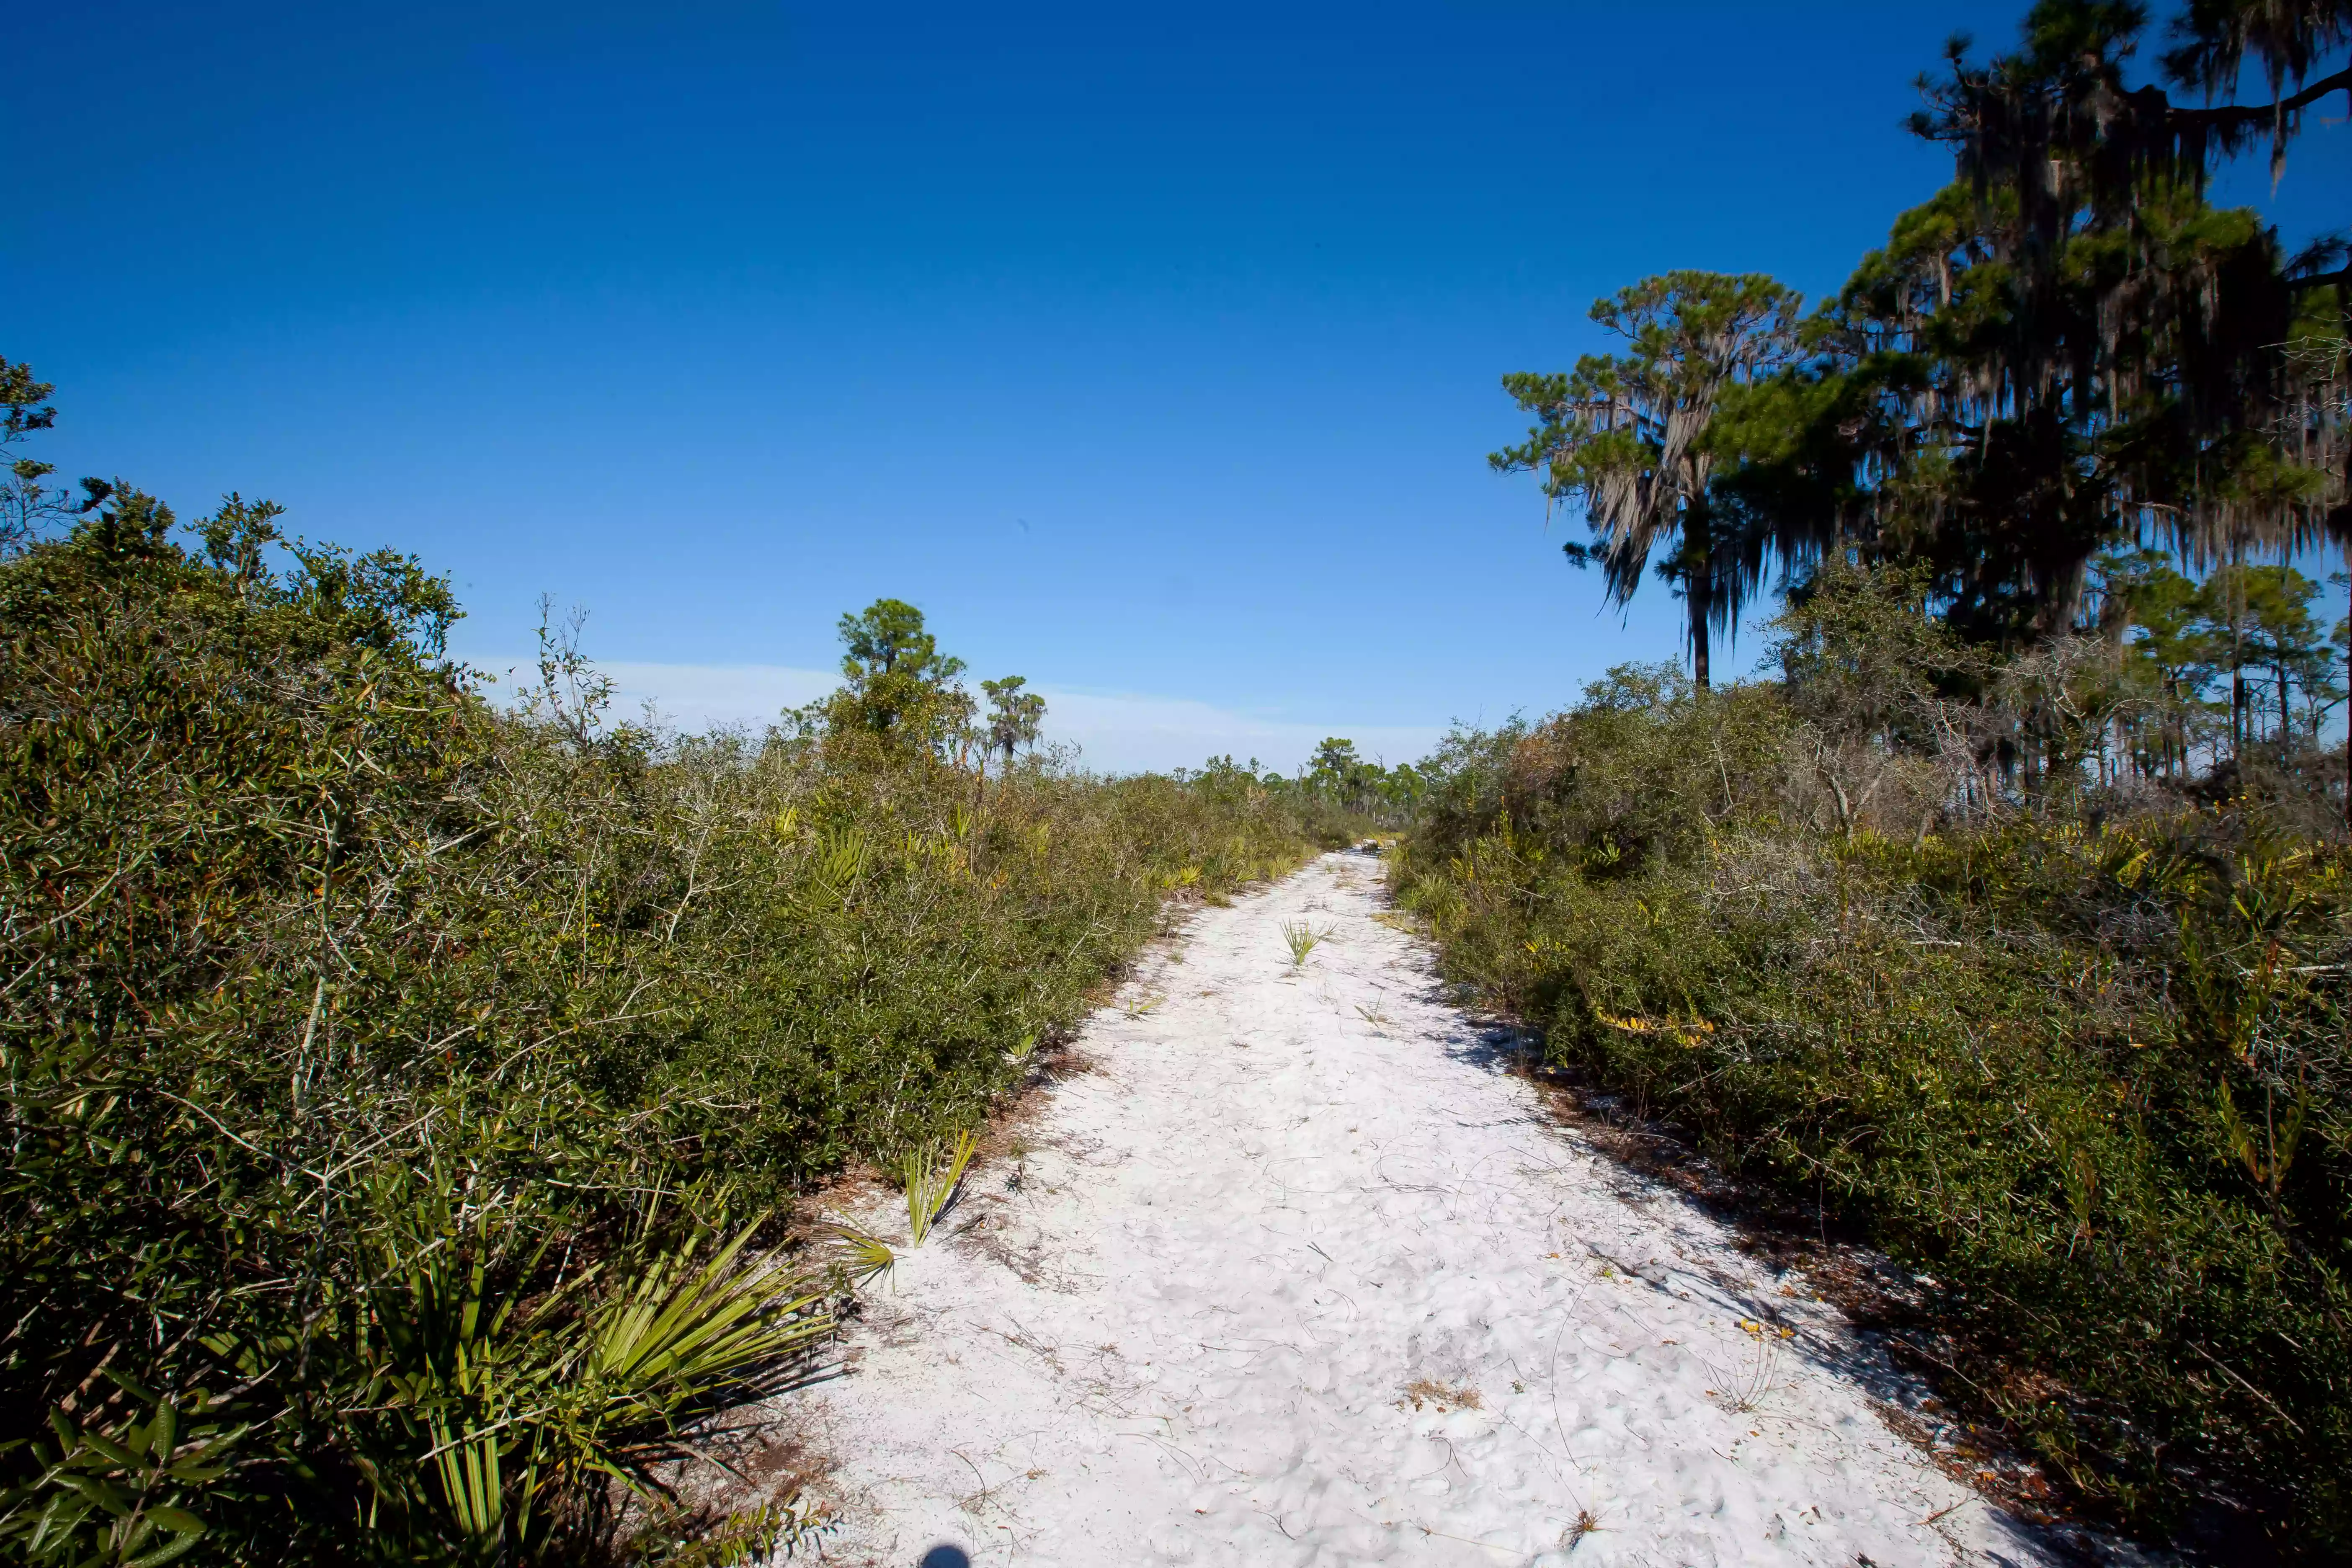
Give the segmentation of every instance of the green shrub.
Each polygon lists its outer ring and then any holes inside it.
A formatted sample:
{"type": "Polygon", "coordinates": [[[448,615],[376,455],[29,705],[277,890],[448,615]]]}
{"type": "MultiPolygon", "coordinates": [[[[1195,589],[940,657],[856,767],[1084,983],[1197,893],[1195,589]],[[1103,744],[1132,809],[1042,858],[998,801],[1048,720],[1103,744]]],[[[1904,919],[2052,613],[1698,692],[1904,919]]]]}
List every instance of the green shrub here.
{"type": "Polygon", "coordinates": [[[1399,892],[1438,937],[1448,973],[1542,1026],[1549,1053],[1677,1124],[1724,1165],[1859,1224],[1935,1279],[1937,1307],[1996,1358],[1957,1392],[2002,1416],[2053,1469],[2143,1529],[2163,1532],[2205,1497],[2258,1511],[2283,1547],[2318,1559],[2352,1550],[2352,1495],[2339,1458],[2352,1439],[2352,1098],[2346,1058],[2352,922],[2345,848],[2280,830],[2261,806],[2150,804],[2132,815],[2020,808],[1887,838],[1821,800],[1807,717],[1773,689],[1695,694],[1668,678],[1621,672],[1571,714],[1504,738],[1462,737],[1455,767],[1392,868],[1399,892]]]}
{"type": "Polygon", "coordinates": [[[728,776],[743,792],[735,829],[714,837],[709,873],[728,893],[680,942],[696,980],[693,1001],[647,1070],[673,1134],[714,1165],[790,1184],[859,1156],[888,1168],[946,1129],[971,1125],[990,1099],[1024,1072],[1016,1047],[1071,1028],[1107,973],[1157,930],[1166,893],[1183,882],[1213,892],[1290,869],[1305,851],[1295,821],[1262,792],[1223,804],[1162,777],[1097,781],[1034,768],[993,784],[977,806],[971,776],[926,760],[878,772],[840,770],[817,748],[777,749],[728,776]]]}
{"type": "MultiPolygon", "coordinates": [[[[886,1163],[973,1122],[1158,923],[1169,888],[1216,889],[1288,868],[1309,847],[1297,817],[1263,789],[1077,777],[1031,763],[985,783],[908,722],[675,738],[603,721],[604,686],[558,637],[522,709],[495,710],[439,649],[457,606],[415,563],[282,542],[266,508],[232,501],[187,550],[157,502],[113,491],[69,532],[0,558],[0,1114],[10,1150],[0,1216],[0,1551],[39,1563],[564,1561],[619,1550],[625,1498],[648,1494],[701,1418],[782,1378],[825,1318],[806,1285],[744,1249],[800,1187],[855,1157],[886,1163]]],[[[924,692],[890,689],[893,713],[928,712],[924,692]]]]}

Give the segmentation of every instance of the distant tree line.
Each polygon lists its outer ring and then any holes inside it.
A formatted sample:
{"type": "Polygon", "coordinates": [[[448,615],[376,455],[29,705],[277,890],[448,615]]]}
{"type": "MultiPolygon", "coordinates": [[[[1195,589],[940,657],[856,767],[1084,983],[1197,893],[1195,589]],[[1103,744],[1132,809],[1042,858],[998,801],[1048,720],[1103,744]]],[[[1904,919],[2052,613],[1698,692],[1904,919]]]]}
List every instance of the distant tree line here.
{"type": "Polygon", "coordinates": [[[1210,758],[1200,771],[1178,770],[1177,777],[1225,782],[1228,787],[1255,787],[1297,803],[1322,805],[1344,816],[1361,818],[1366,825],[1398,826],[1411,820],[1427,787],[1423,774],[1410,763],[1390,766],[1360,756],[1352,740],[1328,736],[1295,775],[1284,775],[1253,757],[1238,764],[1229,753],[1210,758]]]}

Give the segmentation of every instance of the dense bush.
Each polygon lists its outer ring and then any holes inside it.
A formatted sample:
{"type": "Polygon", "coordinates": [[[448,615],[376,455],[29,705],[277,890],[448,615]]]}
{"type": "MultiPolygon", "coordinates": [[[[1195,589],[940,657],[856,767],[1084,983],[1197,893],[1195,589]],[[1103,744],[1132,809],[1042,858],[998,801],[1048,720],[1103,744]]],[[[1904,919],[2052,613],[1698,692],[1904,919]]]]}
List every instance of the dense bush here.
{"type": "Polygon", "coordinates": [[[1288,867],[1309,847],[1296,819],[1251,780],[1097,780],[1029,762],[980,777],[939,734],[903,727],[908,700],[952,704],[950,685],[853,679],[835,704],[764,736],[676,737],[604,722],[601,683],[557,637],[520,710],[495,709],[439,650],[456,605],[414,563],[282,542],[267,509],[233,501],[185,544],[163,507],[135,493],[98,492],[69,531],[0,558],[0,1115],[10,1152],[0,1204],[0,1552],[52,1563],[548,1561],[622,1551],[624,1497],[646,1492],[701,1416],[788,1375],[793,1347],[824,1327],[822,1300],[741,1241],[809,1181],[858,1156],[886,1162],[971,1122],[1157,922],[1170,889],[1218,889],[1288,867]]]}
{"type": "Polygon", "coordinates": [[[2000,1415],[2051,1468],[2143,1529],[2165,1532],[2202,1499],[2256,1510],[2281,1546],[2319,1560],[2352,1552],[2352,1500],[2341,1456],[2352,1440],[2352,1089],[2346,1050],[2352,918],[2345,847],[2313,836],[2292,801],[2099,792],[2087,767],[2031,793],[1969,746],[1941,747],[1937,737],[2000,728],[1990,702],[1937,698],[1929,667],[1950,653],[1925,621],[1915,647],[1865,635],[1886,610],[1837,586],[1782,624],[1783,682],[1702,693],[1668,670],[1620,670],[1546,724],[1454,741],[1423,820],[1395,863],[1398,890],[1439,939],[1448,972],[1542,1027],[1549,1053],[1685,1130],[1721,1163],[1863,1226],[1933,1277],[1937,1309],[1995,1358],[1955,1394],[2000,1415]]]}

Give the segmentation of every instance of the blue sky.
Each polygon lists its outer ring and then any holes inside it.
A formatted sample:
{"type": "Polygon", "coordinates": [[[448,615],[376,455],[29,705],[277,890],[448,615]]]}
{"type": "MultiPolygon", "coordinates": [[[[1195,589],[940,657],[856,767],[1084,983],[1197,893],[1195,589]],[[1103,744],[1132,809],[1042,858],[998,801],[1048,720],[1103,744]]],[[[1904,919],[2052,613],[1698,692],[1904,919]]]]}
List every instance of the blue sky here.
{"type": "MultiPolygon", "coordinates": [[[[756,5],[146,5],[85,0],[11,18],[10,195],[0,214],[1,352],[58,384],[59,428],[40,451],[68,473],[121,474],[195,514],[229,489],[277,498],[310,536],[408,550],[453,576],[469,610],[458,651],[499,668],[528,648],[539,595],[589,608],[588,647],[682,719],[756,717],[824,682],[838,614],[885,594],[912,599],[977,675],[1024,673],[1054,699],[1049,725],[1103,767],[1167,766],[1229,748],[1287,766],[1326,732],[1402,761],[1448,722],[1556,708],[1608,664],[1678,653],[1676,606],[1654,590],[1622,616],[1562,562],[1531,483],[1491,476],[1483,455],[1519,434],[1499,374],[1564,366],[1598,343],[1583,314],[1594,296],[1669,266],[1763,270],[1819,294],[1948,173],[1944,154],[1897,129],[1948,32],[2005,43],[2020,5],[1494,5],[946,9],[756,5]]],[[[2258,169],[2226,188],[2271,208],[2292,241],[2345,218],[2352,132],[2315,122],[2273,203],[2258,169]]]]}

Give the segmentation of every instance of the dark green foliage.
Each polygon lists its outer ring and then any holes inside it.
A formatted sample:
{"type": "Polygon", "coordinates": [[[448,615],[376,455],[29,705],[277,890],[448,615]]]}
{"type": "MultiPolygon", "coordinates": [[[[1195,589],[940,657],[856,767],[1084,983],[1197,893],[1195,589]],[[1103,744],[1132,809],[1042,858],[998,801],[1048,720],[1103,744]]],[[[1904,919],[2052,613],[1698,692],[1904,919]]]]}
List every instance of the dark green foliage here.
{"type": "Polygon", "coordinates": [[[1583,355],[1573,373],[1507,374],[1503,387],[1539,421],[1523,443],[1489,457],[1497,471],[1539,470],[1548,498],[1582,506],[1594,541],[1564,547],[1572,563],[1601,564],[1611,598],[1621,605],[1632,596],[1659,550],[1658,573],[1687,604],[1689,642],[1696,682],[1707,686],[1711,636],[1737,626],[1741,605],[1758,583],[1758,563],[1717,516],[1714,479],[1717,448],[1708,433],[1717,408],[1796,358],[1801,296],[1768,277],[1682,270],[1647,279],[1592,305],[1591,318],[1628,342],[1624,355],[1583,355]]]}
{"type": "MultiPolygon", "coordinates": [[[[35,537],[43,522],[58,510],[62,497],[47,489],[45,482],[54,467],[27,457],[10,458],[8,478],[0,488],[0,551],[15,549],[35,537]]],[[[28,366],[0,358],[0,448],[16,444],[34,433],[53,426],[56,410],[45,402],[55,388],[36,379],[28,366]]]]}
{"type": "Polygon", "coordinates": [[[2065,632],[2082,605],[2089,564],[2106,548],[2163,544],[2198,570],[2352,539],[2344,244],[2331,239],[2292,258],[2255,212],[2210,205],[2205,185],[2216,163],[2268,139],[2275,174],[2308,107],[2352,84],[2341,64],[2352,21],[2341,0],[2196,0],[2176,22],[2166,71],[2208,100],[2195,108],[2129,79],[2147,10],[2114,0],[2039,0],[2009,52],[1976,64],[1958,37],[1913,129],[1953,149],[1954,182],[1893,221],[1888,237],[1806,321],[1768,280],[1680,271],[1644,280],[1593,310],[1635,342],[1624,357],[1587,356],[1572,375],[1505,377],[1506,391],[1540,420],[1527,440],[1489,458],[1498,468],[1540,470],[1548,498],[1581,504],[1617,600],[1637,588],[1654,542],[1675,540],[1659,574],[1690,602],[1694,670],[1706,686],[1706,627],[1727,628],[1767,574],[1845,555],[1921,569],[1937,608],[1969,640],[2014,647],[2065,632]],[[2246,60],[2258,63],[2271,104],[2230,103],[2246,60]]]}
{"type": "Polygon", "coordinates": [[[1347,812],[1392,825],[1409,819],[1420,797],[1423,782],[1417,770],[1408,763],[1391,767],[1359,755],[1353,741],[1333,737],[1323,740],[1296,784],[1304,794],[1347,812]]]}
{"type": "Polygon", "coordinates": [[[2137,771],[2171,779],[2187,777],[2196,752],[2202,748],[2215,767],[2232,758],[2292,768],[2299,753],[2319,748],[2324,721],[2344,697],[2339,651],[2347,634],[2341,622],[2330,635],[2313,609],[2321,587],[2291,566],[2271,563],[2226,565],[2194,582],[2152,552],[2114,552],[2094,563],[2099,622],[2118,645],[2119,723],[2137,771]]]}
{"type": "Polygon", "coordinates": [[[1046,705],[1041,695],[1024,690],[1027,681],[1024,677],[1013,676],[994,680],[982,680],[981,685],[990,702],[985,751],[1002,752],[1006,768],[1010,768],[1019,747],[1036,742],[1046,705]]]}
{"type": "Polygon", "coordinates": [[[1256,757],[1238,764],[1231,755],[1211,757],[1199,771],[1178,769],[1175,777],[1213,798],[1230,802],[1262,793],[1278,804],[1310,841],[1325,848],[1346,847],[1379,827],[1395,827],[1408,820],[1423,786],[1421,775],[1411,763],[1387,767],[1357,755],[1352,741],[1328,737],[1295,778],[1265,768],[1256,757]]]}
{"type": "Polygon", "coordinates": [[[1265,788],[1094,781],[1026,764],[981,797],[955,760],[954,672],[916,625],[852,624],[853,683],[827,711],[768,739],[668,737],[603,722],[606,685],[557,637],[521,711],[494,710],[437,651],[456,609],[444,584],[393,553],[360,557],[278,537],[275,507],[232,499],[184,545],[166,508],[134,490],[93,483],[69,534],[0,557],[0,1117],[10,1146],[0,1216],[0,1552],[45,1563],[563,1561],[614,1549],[622,1485],[647,1490],[704,1415],[792,1375],[793,1348],[824,1322],[792,1274],[747,1268],[744,1237],[808,1180],[858,1156],[881,1161],[973,1121],[1156,923],[1168,888],[1218,889],[1286,868],[1305,847],[1295,816],[1265,788]]]}
{"type": "Polygon", "coordinates": [[[838,627],[845,650],[842,668],[846,684],[824,709],[827,728],[838,734],[863,730],[886,750],[936,749],[954,736],[972,713],[971,700],[954,682],[965,668],[962,660],[939,654],[935,637],[926,630],[921,611],[903,601],[882,598],[856,616],[844,615],[838,627]]]}
{"type": "Polygon", "coordinates": [[[833,768],[819,752],[771,756],[722,776],[737,790],[732,831],[714,839],[702,873],[726,892],[703,922],[714,967],[678,1042],[664,1050],[659,1095],[706,1160],[789,1183],[859,1155],[888,1166],[945,1129],[970,1125],[1017,1071],[1007,1052],[1069,1026],[1106,973],[1156,929],[1162,895],[1181,884],[1217,892],[1288,868],[1300,846],[1293,815],[1262,786],[1226,801],[1160,777],[1097,782],[1031,768],[994,785],[976,809],[971,776],[929,762],[876,773],[833,768]]]}
{"type": "Polygon", "coordinates": [[[1429,921],[1449,973],[1543,1027],[1549,1051],[1685,1131],[1725,1166],[1861,1226],[1935,1279],[1934,1304],[1982,1352],[1950,1392],[1998,1416],[2074,1487],[2160,1535],[2201,1497],[2254,1510],[2281,1548],[2317,1562],[2352,1551],[2343,1454],[2352,1432],[2352,1062],[2346,1058],[2352,897],[2346,851],[2291,831],[2252,801],[2200,809],[2160,798],[2119,815],[2112,800],[1995,780],[1967,809],[1933,738],[1975,706],[1935,695],[1949,642],[1885,640],[1893,591],[1794,613],[1780,630],[1789,681],[1706,695],[1667,672],[1619,671],[1570,712],[1528,731],[1456,738],[1441,784],[1394,871],[1404,903],[1429,921]]]}
{"type": "Polygon", "coordinates": [[[1957,38],[1914,130],[1953,149],[1954,183],[1906,214],[1768,370],[1644,414],[1619,360],[1506,384],[1543,423],[1496,466],[1543,468],[1548,496],[1583,502],[1624,597],[1638,579],[1628,523],[1672,494],[1699,690],[1664,672],[1621,670],[1547,724],[1454,737],[1440,754],[1398,886],[1440,937],[1449,971],[1545,1026],[1550,1049],[1686,1128],[1725,1162],[1864,1226],[1940,1279],[1940,1305],[1982,1351],[1954,1391],[2003,1417],[2079,1489],[2159,1532],[2201,1498],[2254,1509],[2283,1549],[2317,1561],[2352,1555],[2343,1451],[2352,1436],[2352,1084],[2347,1081],[2346,758],[2319,749],[2341,666],[2294,555],[2350,539],[2345,251],[2333,240],[2290,258],[2258,215],[2206,202],[2216,163],[2267,140],[2275,175],[2308,108],[2351,87],[2352,12],[2339,0],[2190,0],[2161,67],[2200,107],[2128,79],[2147,10],[2115,0],[2040,0],[2008,53],[1979,65],[1957,38]],[[1799,578],[1775,646],[1781,681],[1708,697],[1697,595],[1733,608],[1776,565],[1799,578]],[[2269,100],[2236,103],[2244,65],[2269,100]]]}

